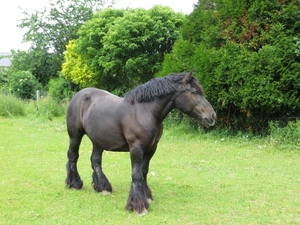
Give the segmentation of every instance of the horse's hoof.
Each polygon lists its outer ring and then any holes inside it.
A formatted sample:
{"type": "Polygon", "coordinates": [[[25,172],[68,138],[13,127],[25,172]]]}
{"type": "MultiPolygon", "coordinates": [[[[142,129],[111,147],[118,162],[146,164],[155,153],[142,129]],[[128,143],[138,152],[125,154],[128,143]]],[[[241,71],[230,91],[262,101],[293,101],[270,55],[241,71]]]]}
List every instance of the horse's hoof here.
{"type": "Polygon", "coordinates": [[[148,212],[148,211],[145,207],[144,210],[142,212],[134,211],[138,216],[143,216],[147,214],[148,212]]]}
{"type": "Polygon", "coordinates": [[[153,199],[149,198],[147,198],[148,205],[149,204],[153,202],[153,199]]]}
{"type": "Polygon", "coordinates": [[[81,180],[77,181],[73,181],[67,180],[65,182],[67,188],[71,189],[75,189],[79,190],[82,189],[83,185],[83,182],[81,180]]]}
{"type": "Polygon", "coordinates": [[[109,191],[103,190],[100,192],[104,195],[111,195],[111,192],[109,191]]]}

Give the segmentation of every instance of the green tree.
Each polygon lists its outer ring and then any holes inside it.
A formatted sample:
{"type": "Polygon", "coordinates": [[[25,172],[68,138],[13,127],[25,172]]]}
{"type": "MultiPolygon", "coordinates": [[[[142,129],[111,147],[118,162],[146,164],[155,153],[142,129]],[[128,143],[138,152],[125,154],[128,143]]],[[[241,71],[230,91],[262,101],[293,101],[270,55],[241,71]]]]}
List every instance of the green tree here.
{"type": "Polygon", "coordinates": [[[76,39],[78,30],[84,23],[92,18],[94,12],[101,9],[101,8],[113,1],[99,0],[50,0],[49,5],[43,9],[30,13],[26,10],[21,9],[24,16],[18,27],[26,30],[25,34],[23,38],[23,42],[30,42],[31,44],[29,51],[25,52],[23,51],[13,52],[12,64],[13,64],[14,71],[21,70],[30,71],[44,86],[49,82],[50,78],[58,77],[58,73],[61,69],[64,57],[64,53],[69,40],[76,39]]]}
{"type": "Polygon", "coordinates": [[[252,1],[244,0],[199,0],[198,5],[185,21],[182,27],[181,37],[175,44],[171,54],[166,55],[163,67],[163,71],[158,74],[173,72],[172,67],[187,71],[192,68],[196,68],[196,75],[204,86],[207,95],[218,112],[219,121],[224,122],[229,128],[239,129],[258,130],[267,125],[268,120],[272,118],[290,116],[298,116],[300,108],[300,57],[297,53],[300,27],[300,2],[296,0],[284,1],[271,0],[265,1],[256,0],[252,1]]]}
{"type": "Polygon", "coordinates": [[[54,53],[62,57],[66,46],[69,40],[77,38],[77,31],[84,23],[92,18],[93,12],[102,8],[108,1],[102,0],[50,0],[49,4],[50,8],[45,7],[44,9],[36,11],[30,15],[27,10],[22,10],[24,17],[18,27],[27,29],[23,39],[24,42],[31,42],[33,48],[38,48],[45,49],[54,53]]]}
{"type": "Polygon", "coordinates": [[[130,9],[126,10],[108,9],[97,13],[92,19],[82,26],[78,33],[79,38],[73,41],[69,42],[62,71],[64,75],[82,86],[97,86],[111,91],[116,90],[122,93],[132,87],[140,83],[148,81],[156,72],[160,70],[164,55],[170,52],[175,41],[179,37],[179,32],[184,16],[183,14],[172,11],[169,7],[156,6],[148,10],[142,9],[130,9]]]}
{"type": "Polygon", "coordinates": [[[54,53],[49,53],[42,49],[30,49],[27,51],[23,51],[17,50],[19,51],[12,50],[11,61],[11,65],[8,70],[8,74],[14,73],[18,71],[28,71],[33,74],[42,85],[46,86],[48,83],[51,77],[55,77],[60,68],[59,64],[60,64],[59,60],[54,53]]]}

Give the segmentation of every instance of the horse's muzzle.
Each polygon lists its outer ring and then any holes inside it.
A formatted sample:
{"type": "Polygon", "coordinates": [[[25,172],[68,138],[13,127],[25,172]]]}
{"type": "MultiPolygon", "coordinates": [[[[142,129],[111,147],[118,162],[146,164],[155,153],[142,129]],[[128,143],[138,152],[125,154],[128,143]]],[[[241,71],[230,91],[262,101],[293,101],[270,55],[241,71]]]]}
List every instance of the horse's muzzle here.
{"type": "Polygon", "coordinates": [[[210,116],[206,117],[204,117],[201,121],[204,126],[207,127],[213,126],[215,123],[216,118],[216,114],[214,111],[210,116]]]}

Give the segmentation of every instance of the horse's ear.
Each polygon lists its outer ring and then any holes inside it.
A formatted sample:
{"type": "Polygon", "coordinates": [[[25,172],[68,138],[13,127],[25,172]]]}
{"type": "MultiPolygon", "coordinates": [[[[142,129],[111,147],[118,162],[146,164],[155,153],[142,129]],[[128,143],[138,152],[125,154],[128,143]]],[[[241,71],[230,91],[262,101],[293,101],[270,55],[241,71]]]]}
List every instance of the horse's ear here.
{"type": "Polygon", "coordinates": [[[189,84],[192,79],[192,77],[194,74],[194,69],[191,70],[193,71],[191,71],[184,76],[183,81],[183,82],[187,84],[188,82],[189,84]]]}

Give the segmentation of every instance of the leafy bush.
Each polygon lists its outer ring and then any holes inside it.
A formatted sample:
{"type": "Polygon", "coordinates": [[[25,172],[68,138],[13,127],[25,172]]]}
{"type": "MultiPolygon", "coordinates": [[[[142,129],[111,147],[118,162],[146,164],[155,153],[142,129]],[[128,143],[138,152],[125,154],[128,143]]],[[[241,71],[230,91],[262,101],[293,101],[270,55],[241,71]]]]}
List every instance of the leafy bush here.
{"type": "Polygon", "coordinates": [[[298,121],[291,121],[285,126],[284,127],[279,124],[279,122],[275,122],[273,121],[269,122],[270,134],[270,140],[271,144],[277,147],[282,148],[289,148],[300,149],[300,120],[296,120],[298,121]]]}
{"type": "Polygon", "coordinates": [[[79,92],[79,87],[71,82],[70,80],[67,80],[61,76],[60,77],[53,79],[51,79],[48,85],[49,89],[49,94],[51,97],[57,101],[65,100],[66,99],[70,99],[78,90],[79,92]]]}
{"type": "Polygon", "coordinates": [[[156,75],[167,74],[173,72],[189,71],[194,68],[197,76],[204,88],[208,99],[216,110],[220,124],[229,129],[258,132],[265,132],[268,128],[268,121],[274,117],[299,116],[300,106],[300,83],[299,74],[300,68],[299,51],[299,36],[300,23],[294,23],[290,21],[300,21],[299,6],[299,1],[290,1],[283,3],[279,1],[251,1],[241,0],[234,4],[230,1],[213,0],[199,0],[193,12],[188,16],[182,28],[182,37],[175,43],[171,54],[166,54],[163,66],[164,70],[156,75]]]}
{"type": "Polygon", "coordinates": [[[212,49],[197,49],[194,57],[198,59],[198,63],[194,66],[198,71],[197,76],[205,88],[208,98],[218,112],[218,116],[221,121],[227,122],[226,126],[230,129],[260,131],[269,127],[267,122],[270,118],[294,115],[300,110],[300,104],[299,91],[300,93],[299,77],[300,63],[298,63],[292,58],[285,57],[292,53],[291,40],[285,43],[286,46],[277,46],[265,45],[257,52],[250,52],[238,44],[227,42],[220,50],[216,51],[212,49]]]}
{"type": "Polygon", "coordinates": [[[0,103],[1,101],[0,108],[0,116],[6,117],[19,116],[24,116],[25,114],[25,105],[23,101],[13,96],[9,95],[0,94],[0,103]]]}
{"type": "Polygon", "coordinates": [[[50,98],[46,98],[42,99],[38,102],[34,101],[30,101],[27,106],[27,110],[28,114],[37,117],[45,118],[51,120],[55,117],[59,117],[65,115],[65,106],[50,98]]]}
{"type": "Polygon", "coordinates": [[[5,68],[1,68],[0,66],[0,91],[7,94],[9,93],[9,76],[7,72],[7,69],[5,68]]]}
{"type": "Polygon", "coordinates": [[[10,81],[10,86],[12,94],[23,99],[35,99],[36,97],[36,90],[41,90],[42,86],[38,81],[30,72],[26,71],[17,71],[19,72],[12,73],[10,81]]]}
{"type": "Polygon", "coordinates": [[[4,117],[25,116],[25,115],[32,116],[35,118],[39,117],[42,118],[46,118],[52,120],[54,116],[55,117],[59,117],[65,115],[66,110],[66,106],[50,98],[41,99],[39,102],[33,101],[25,101],[18,98],[12,95],[8,95],[0,94],[0,116],[4,117]]]}

